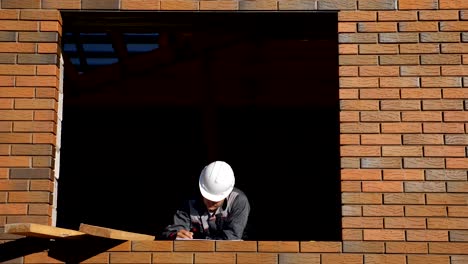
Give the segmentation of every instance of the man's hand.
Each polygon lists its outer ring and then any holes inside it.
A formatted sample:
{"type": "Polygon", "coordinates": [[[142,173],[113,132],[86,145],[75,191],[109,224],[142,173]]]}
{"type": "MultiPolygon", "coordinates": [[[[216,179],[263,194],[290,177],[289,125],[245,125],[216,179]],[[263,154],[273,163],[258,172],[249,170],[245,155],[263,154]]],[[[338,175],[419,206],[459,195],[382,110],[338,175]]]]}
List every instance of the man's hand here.
{"type": "Polygon", "coordinates": [[[193,233],[187,230],[182,229],[177,232],[177,238],[189,239],[193,239],[193,233]]]}

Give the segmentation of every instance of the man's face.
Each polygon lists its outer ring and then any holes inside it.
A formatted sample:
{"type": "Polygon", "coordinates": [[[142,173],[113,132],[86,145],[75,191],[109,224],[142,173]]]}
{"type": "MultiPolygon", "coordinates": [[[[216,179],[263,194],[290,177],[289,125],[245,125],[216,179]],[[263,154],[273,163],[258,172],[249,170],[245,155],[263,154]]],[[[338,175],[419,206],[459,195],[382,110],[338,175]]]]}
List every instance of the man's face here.
{"type": "Polygon", "coordinates": [[[223,205],[224,199],[220,201],[217,202],[211,201],[205,198],[203,198],[204,203],[207,208],[209,212],[214,212],[221,206],[223,205]]]}

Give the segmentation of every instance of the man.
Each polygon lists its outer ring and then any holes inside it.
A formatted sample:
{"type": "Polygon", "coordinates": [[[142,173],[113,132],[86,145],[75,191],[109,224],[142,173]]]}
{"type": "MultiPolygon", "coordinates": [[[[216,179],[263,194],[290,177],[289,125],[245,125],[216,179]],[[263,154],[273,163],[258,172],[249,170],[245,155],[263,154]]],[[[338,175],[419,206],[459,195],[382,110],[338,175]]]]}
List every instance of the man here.
{"type": "Polygon", "coordinates": [[[162,234],[165,239],[202,239],[225,240],[241,240],[246,238],[245,233],[250,209],[250,205],[246,196],[242,191],[235,187],[235,179],[233,171],[230,165],[223,161],[215,161],[205,166],[199,177],[199,187],[201,195],[200,199],[189,200],[184,207],[176,211],[173,224],[166,227],[162,234]]]}

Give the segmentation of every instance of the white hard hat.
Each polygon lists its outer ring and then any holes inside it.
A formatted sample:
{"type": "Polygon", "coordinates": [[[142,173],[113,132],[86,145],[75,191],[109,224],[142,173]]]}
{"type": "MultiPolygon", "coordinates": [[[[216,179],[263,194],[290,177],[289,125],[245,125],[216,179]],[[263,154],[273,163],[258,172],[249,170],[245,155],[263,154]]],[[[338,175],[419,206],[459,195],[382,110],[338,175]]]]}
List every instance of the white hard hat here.
{"type": "Polygon", "coordinates": [[[227,197],[230,194],[234,187],[235,181],[234,173],[230,165],[223,161],[215,161],[205,166],[200,175],[199,180],[199,186],[202,196],[211,201],[216,202],[220,201],[227,197]]]}

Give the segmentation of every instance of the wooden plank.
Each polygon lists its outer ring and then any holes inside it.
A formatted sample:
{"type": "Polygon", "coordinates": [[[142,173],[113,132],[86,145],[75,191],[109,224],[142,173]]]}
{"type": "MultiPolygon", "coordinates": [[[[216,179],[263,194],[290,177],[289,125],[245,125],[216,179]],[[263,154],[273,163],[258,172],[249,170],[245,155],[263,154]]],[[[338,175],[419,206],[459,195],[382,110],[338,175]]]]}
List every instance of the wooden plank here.
{"type": "Polygon", "coordinates": [[[80,226],[79,231],[90,235],[107,238],[113,239],[124,240],[154,240],[155,238],[154,236],[143,234],[125,231],[114,229],[97,226],[82,223],[80,226]]]}
{"type": "Polygon", "coordinates": [[[74,230],[45,225],[38,224],[32,223],[14,223],[12,224],[6,224],[4,229],[4,233],[20,235],[32,237],[45,238],[74,238],[81,237],[86,235],[85,233],[74,230]]]}

